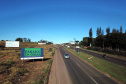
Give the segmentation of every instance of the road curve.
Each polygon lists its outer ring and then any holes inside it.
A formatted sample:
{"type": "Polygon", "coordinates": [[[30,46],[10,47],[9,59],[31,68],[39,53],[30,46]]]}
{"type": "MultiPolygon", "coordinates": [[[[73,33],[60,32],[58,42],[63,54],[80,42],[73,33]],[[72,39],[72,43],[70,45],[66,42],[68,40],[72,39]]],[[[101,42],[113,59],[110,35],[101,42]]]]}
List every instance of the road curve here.
{"type": "Polygon", "coordinates": [[[72,84],[118,84],[118,83],[108,77],[95,69],[88,64],[83,61],[71,53],[66,50],[65,50],[61,47],[59,47],[59,49],[61,53],[62,57],[64,60],[66,67],[68,71],[68,73],[72,81],[72,84]],[[70,55],[70,59],[65,59],[64,56],[65,53],[68,53],[70,55]]]}

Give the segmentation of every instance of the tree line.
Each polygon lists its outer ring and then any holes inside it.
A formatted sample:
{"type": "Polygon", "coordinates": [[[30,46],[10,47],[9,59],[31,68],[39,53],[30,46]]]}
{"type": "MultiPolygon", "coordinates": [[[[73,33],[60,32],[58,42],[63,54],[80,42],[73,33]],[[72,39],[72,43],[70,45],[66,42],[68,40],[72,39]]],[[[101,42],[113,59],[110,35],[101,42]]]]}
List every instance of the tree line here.
{"type": "MultiPolygon", "coordinates": [[[[25,42],[31,42],[31,39],[29,38],[16,38],[15,42],[16,41],[25,42]]],[[[40,40],[37,42],[41,43],[45,43],[49,45],[54,43],[46,40],[40,40]]]]}
{"type": "MultiPolygon", "coordinates": [[[[15,41],[24,42],[31,42],[31,40],[32,39],[28,38],[24,37],[26,38],[16,38],[15,41]]],[[[42,43],[46,43],[48,45],[53,44],[53,42],[45,40],[40,40],[37,42],[42,43]]],[[[11,41],[9,40],[0,40],[3,41],[11,41]]]]}
{"type": "Polygon", "coordinates": [[[82,46],[88,46],[93,47],[91,46],[99,47],[103,49],[106,48],[106,49],[110,49],[113,50],[111,49],[120,50],[126,50],[126,29],[124,34],[123,31],[122,26],[121,25],[120,29],[117,29],[113,28],[111,33],[110,31],[110,27],[106,28],[106,35],[104,35],[104,30],[100,27],[101,28],[97,28],[96,33],[96,38],[93,38],[92,35],[92,28],[90,28],[89,33],[89,37],[84,37],[83,39],[79,44],[82,46]]]}
{"type": "Polygon", "coordinates": [[[54,43],[46,40],[41,40],[37,42],[42,43],[47,43],[45,44],[50,45],[54,43]]]}
{"type": "Polygon", "coordinates": [[[31,42],[31,39],[29,38],[24,37],[26,38],[16,38],[15,42],[16,41],[23,42],[31,42]]]}

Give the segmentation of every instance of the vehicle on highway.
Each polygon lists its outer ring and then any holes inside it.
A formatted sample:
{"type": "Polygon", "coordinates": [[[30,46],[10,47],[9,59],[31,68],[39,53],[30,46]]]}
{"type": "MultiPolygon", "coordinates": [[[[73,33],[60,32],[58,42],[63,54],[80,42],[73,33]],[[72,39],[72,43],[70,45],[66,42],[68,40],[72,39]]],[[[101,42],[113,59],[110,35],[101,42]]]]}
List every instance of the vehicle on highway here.
{"type": "Polygon", "coordinates": [[[106,53],[105,54],[104,52],[103,57],[106,58],[106,53]]]}
{"type": "Polygon", "coordinates": [[[65,58],[70,58],[69,54],[65,54],[64,57],[65,58]]]}

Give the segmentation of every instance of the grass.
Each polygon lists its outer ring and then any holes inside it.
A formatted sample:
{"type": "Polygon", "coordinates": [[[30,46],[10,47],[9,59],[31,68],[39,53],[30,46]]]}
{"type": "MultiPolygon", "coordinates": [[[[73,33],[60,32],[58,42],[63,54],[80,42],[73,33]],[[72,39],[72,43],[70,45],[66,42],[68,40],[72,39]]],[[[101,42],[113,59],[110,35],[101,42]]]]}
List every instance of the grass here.
{"type": "Polygon", "coordinates": [[[108,74],[113,78],[121,82],[122,83],[126,84],[126,68],[115,64],[104,60],[100,59],[96,57],[94,57],[91,55],[85,53],[79,52],[79,54],[77,54],[74,50],[70,49],[66,49],[68,50],[74,54],[78,57],[86,61],[101,71],[108,74]]]}
{"type": "MultiPolygon", "coordinates": [[[[106,53],[107,55],[108,56],[120,59],[125,60],[126,60],[126,57],[125,56],[115,55],[106,53]]],[[[92,52],[102,54],[103,56],[104,52],[96,51],[94,50],[81,48],[81,49],[92,52]]]]}
{"type": "Polygon", "coordinates": [[[55,53],[55,49],[53,49],[52,51],[52,55],[53,57],[55,53]]]}

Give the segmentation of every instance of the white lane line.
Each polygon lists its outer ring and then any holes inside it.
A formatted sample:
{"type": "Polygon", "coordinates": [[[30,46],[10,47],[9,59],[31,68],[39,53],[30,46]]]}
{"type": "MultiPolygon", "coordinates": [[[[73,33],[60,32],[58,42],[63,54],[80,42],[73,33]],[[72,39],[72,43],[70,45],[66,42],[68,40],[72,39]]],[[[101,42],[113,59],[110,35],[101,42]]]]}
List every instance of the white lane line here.
{"type": "Polygon", "coordinates": [[[90,76],[91,79],[97,84],[98,84],[94,79],[90,76]]]}
{"type": "Polygon", "coordinates": [[[80,67],[81,67],[77,62],[76,64],[80,67]]]}
{"type": "Polygon", "coordinates": [[[72,59],[82,70],[86,73],[89,78],[91,78],[91,79],[95,84],[99,84],[94,80],[96,79],[94,79],[84,70],[83,69],[79,64],[72,59]]]}

